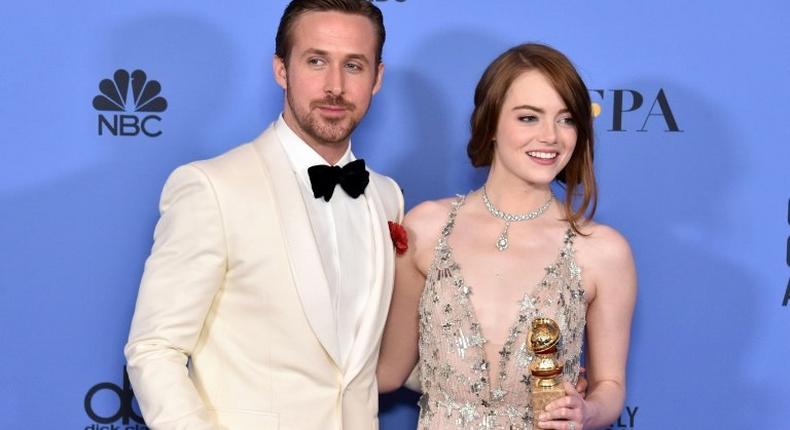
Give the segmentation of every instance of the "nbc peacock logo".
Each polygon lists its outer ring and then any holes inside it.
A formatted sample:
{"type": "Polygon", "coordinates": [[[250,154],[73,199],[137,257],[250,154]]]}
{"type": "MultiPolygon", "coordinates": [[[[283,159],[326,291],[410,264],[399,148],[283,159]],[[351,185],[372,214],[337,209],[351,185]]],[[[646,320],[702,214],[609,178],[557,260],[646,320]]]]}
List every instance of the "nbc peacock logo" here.
{"type": "Polygon", "coordinates": [[[145,72],[141,70],[135,70],[130,74],[127,70],[119,69],[114,74],[112,79],[104,79],[100,81],[99,86],[100,95],[95,96],[93,100],[93,107],[100,112],[107,112],[98,114],[98,132],[100,136],[108,133],[114,136],[136,136],[141,133],[149,137],[157,137],[163,133],[158,126],[161,122],[162,118],[154,113],[164,112],[167,108],[167,100],[161,96],[161,84],[155,80],[149,80],[145,72]],[[157,126],[152,125],[157,122],[157,126]]]}

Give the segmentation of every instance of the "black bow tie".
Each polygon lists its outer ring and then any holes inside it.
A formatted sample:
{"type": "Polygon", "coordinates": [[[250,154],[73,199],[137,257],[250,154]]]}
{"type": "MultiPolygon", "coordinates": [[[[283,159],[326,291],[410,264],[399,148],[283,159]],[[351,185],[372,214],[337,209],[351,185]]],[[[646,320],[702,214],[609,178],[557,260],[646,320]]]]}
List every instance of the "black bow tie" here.
{"type": "Polygon", "coordinates": [[[347,164],[341,168],[340,166],[317,165],[308,168],[308,172],[314,197],[319,198],[323,197],[326,202],[330,200],[334,192],[335,186],[339,184],[346,193],[353,198],[358,198],[364,191],[369,182],[369,173],[365,168],[365,163],[363,159],[358,159],[347,164]]]}

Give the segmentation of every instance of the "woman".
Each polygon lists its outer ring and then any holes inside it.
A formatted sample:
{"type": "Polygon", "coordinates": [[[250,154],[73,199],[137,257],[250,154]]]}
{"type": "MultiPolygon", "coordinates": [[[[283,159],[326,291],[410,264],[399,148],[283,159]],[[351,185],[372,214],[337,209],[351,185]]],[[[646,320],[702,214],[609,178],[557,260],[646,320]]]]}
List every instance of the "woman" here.
{"type": "Polygon", "coordinates": [[[485,185],[466,196],[422,203],[409,212],[403,223],[410,239],[407,251],[398,258],[395,289],[383,340],[378,371],[380,391],[398,389],[418,361],[423,392],[419,429],[593,429],[607,427],[620,414],[625,396],[625,368],[636,289],[636,274],[628,242],[612,228],[590,221],[596,205],[591,105],[587,89],[569,60],[558,51],[540,44],[523,44],[504,52],[487,68],[476,88],[471,137],[467,150],[474,166],[491,166],[485,185]],[[564,363],[565,394],[538,412],[530,410],[532,376],[528,367],[534,356],[527,344],[530,322],[539,316],[556,320],[560,329],[559,359],[564,363]],[[584,330],[589,386],[585,399],[572,387],[578,377],[584,330]],[[564,185],[566,197],[560,202],[552,193],[551,183],[556,180],[564,185]]]}

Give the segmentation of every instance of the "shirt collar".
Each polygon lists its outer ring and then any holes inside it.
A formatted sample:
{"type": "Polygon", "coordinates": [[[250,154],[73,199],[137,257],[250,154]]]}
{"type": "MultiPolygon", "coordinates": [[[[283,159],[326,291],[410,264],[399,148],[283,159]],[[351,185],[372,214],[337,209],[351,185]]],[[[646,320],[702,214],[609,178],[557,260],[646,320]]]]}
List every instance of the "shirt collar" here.
{"type": "MultiPolygon", "coordinates": [[[[297,135],[287,124],[284,120],[281,114],[275,124],[275,130],[284,150],[288,157],[294,172],[295,172],[304,180],[309,182],[307,171],[308,168],[314,165],[328,165],[327,161],[297,135]]],[[[346,151],[335,165],[342,166],[351,161],[356,160],[351,150],[350,142],[346,151]]]]}

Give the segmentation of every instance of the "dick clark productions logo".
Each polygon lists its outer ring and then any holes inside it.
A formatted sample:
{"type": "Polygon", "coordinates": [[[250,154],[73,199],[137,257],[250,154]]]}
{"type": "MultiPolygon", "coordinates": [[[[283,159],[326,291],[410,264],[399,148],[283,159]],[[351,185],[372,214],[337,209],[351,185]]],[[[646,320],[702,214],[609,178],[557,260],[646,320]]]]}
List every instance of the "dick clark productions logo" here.
{"type": "Polygon", "coordinates": [[[84,401],[85,412],[94,423],[85,427],[85,430],[149,430],[140,414],[133,409],[134,394],[125,368],[124,367],[122,387],[110,382],[102,382],[90,388],[86,394],[84,401]],[[122,425],[117,425],[120,419],[122,425]],[[106,408],[104,403],[110,404],[106,408]]]}
{"type": "Polygon", "coordinates": [[[159,128],[162,118],[154,113],[164,112],[167,108],[167,102],[165,98],[159,95],[161,91],[161,84],[155,80],[148,80],[146,73],[141,70],[135,70],[130,74],[127,70],[119,69],[114,74],[112,79],[102,79],[99,85],[100,94],[93,98],[93,106],[97,111],[106,112],[98,114],[98,134],[102,135],[106,132],[114,136],[136,136],[142,133],[149,137],[157,137],[163,133],[159,128]]]}

